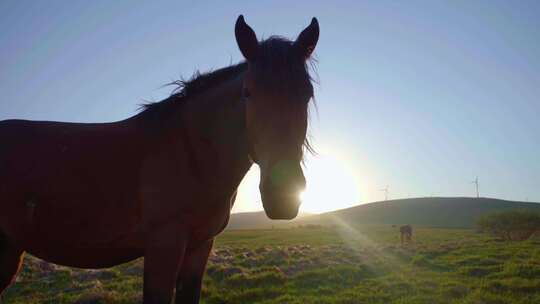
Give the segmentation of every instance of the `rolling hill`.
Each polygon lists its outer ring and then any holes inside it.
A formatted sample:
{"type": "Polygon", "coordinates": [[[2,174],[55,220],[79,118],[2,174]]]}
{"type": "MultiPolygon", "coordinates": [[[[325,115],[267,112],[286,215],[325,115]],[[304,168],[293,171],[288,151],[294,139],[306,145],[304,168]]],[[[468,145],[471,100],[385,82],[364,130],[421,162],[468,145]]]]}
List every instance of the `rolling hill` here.
{"type": "Polygon", "coordinates": [[[316,224],[330,225],[342,222],[349,224],[409,224],[421,226],[457,228],[469,228],[474,226],[475,220],[478,216],[495,211],[509,209],[520,208],[534,210],[540,213],[540,203],[511,201],[489,198],[449,197],[426,197],[422,198],[415,198],[384,201],[365,204],[321,214],[304,216],[291,221],[270,221],[263,212],[239,213],[232,215],[227,229],[248,229],[277,227],[287,225],[316,224]]]}

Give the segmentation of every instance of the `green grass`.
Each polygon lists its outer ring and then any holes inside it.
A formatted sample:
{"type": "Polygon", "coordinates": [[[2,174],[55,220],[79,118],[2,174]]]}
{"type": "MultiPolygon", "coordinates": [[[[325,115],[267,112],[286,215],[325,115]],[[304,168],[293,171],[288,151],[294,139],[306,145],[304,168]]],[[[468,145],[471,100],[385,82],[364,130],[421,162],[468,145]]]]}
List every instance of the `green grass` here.
{"type": "MultiPolygon", "coordinates": [[[[203,289],[203,303],[211,304],[226,303],[341,303],[393,303],[397,304],[436,303],[460,304],[503,303],[540,303],[540,239],[509,243],[498,241],[470,230],[422,228],[415,229],[414,242],[403,246],[399,244],[397,228],[389,226],[367,226],[353,227],[345,225],[339,228],[306,228],[227,231],[218,238],[208,266],[203,289]]],[[[142,286],[142,261],[139,260],[110,269],[95,271],[87,271],[50,265],[29,256],[18,281],[6,292],[5,303],[86,303],[140,303],[142,286]]]]}

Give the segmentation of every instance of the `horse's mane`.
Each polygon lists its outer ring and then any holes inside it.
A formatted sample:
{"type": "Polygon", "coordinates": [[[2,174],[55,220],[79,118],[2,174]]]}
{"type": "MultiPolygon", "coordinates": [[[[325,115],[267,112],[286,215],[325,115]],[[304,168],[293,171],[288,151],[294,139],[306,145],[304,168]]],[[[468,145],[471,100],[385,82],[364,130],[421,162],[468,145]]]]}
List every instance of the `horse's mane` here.
{"type": "MultiPolygon", "coordinates": [[[[254,64],[255,80],[268,89],[286,91],[296,95],[294,89],[308,84],[311,88],[312,78],[309,73],[308,63],[313,67],[313,60],[306,61],[302,58],[296,58],[289,53],[293,50],[291,40],[277,36],[272,36],[260,43],[259,54],[254,64]]],[[[141,105],[141,112],[137,115],[146,121],[153,121],[156,126],[164,126],[169,119],[175,117],[180,105],[193,96],[200,94],[246,71],[247,67],[246,61],[213,71],[202,73],[197,70],[189,80],[181,79],[167,84],[175,87],[170,96],[162,101],[145,103],[141,105]]],[[[308,151],[313,151],[307,139],[304,145],[308,151]]],[[[313,97],[313,91],[310,96],[313,97]]]]}
{"type": "Polygon", "coordinates": [[[140,116],[151,119],[163,119],[175,112],[175,107],[184,102],[191,97],[207,90],[222,82],[232,78],[242,72],[247,68],[247,62],[241,62],[241,63],[233,65],[213,71],[202,73],[197,70],[189,80],[182,79],[176,80],[165,85],[168,86],[175,86],[170,96],[162,101],[154,102],[149,102],[141,105],[141,111],[140,116]]]}

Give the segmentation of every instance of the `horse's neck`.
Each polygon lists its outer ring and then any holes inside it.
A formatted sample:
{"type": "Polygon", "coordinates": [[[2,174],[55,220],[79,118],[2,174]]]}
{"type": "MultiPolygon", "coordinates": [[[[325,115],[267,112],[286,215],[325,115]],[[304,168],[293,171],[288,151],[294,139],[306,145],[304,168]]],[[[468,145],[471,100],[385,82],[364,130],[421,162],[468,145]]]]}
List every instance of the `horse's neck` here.
{"type": "Polygon", "coordinates": [[[222,83],[195,98],[187,116],[189,126],[188,131],[189,142],[195,147],[196,161],[206,178],[216,180],[220,187],[234,191],[253,163],[249,160],[249,144],[245,124],[245,108],[241,99],[242,83],[242,74],[222,83]]]}

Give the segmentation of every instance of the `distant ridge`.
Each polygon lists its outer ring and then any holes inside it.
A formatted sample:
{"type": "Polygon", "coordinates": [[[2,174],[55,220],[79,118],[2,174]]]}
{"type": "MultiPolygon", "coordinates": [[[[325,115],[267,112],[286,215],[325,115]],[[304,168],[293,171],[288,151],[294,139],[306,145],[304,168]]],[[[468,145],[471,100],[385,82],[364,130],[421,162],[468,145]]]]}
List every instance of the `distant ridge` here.
{"type": "Polygon", "coordinates": [[[473,227],[475,222],[476,218],[484,214],[500,210],[520,208],[534,210],[540,213],[540,204],[536,203],[511,201],[489,198],[453,197],[426,197],[422,198],[415,198],[384,201],[366,204],[322,214],[321,219],[327,220],[332,217],[336,217],[347,222],[351,222],[369,224],[411,224],[423,226],[442,227],[473,227]]]}
{"type": "Polygon", "coordinates": [[[349,224],[410,224],[420,226],[456,228],[473,228],[477,217],[484,214],[500,210],[520,208],[540,212],[540,203],[512,201],[490,198],[452,197],[425,197],[419,198],[399,199],[369,203],[317,215],[306,216],[290,221],[270,221],[263,212],[242,213],[232,214],[228,229],[241,229],[270,228],[274,226],[310,224],[333,224],[336,220],[345,222],[349,224]]]}

